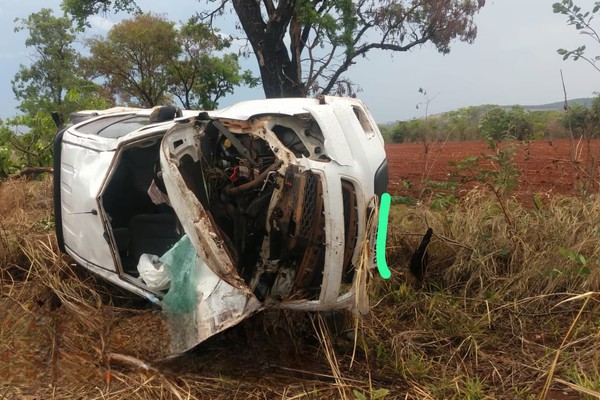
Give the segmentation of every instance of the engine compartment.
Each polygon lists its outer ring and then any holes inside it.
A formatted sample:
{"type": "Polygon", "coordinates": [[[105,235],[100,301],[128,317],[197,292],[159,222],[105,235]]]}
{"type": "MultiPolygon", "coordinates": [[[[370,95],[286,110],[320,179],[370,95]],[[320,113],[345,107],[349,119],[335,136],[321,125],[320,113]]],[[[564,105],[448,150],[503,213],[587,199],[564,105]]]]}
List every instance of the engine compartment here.
{"type": "Polygon", "coordinates": [[[281,117],[265,116],[251,121],[216,120],[206,119],[193,122],[193,141],[183,133],[190,126],[171,136],[171,162],[175,162],[186,186],[207,212],[239,275],[260,301],[270,296],[280,299],[289,298],[316,298],[319,293],[324,263],[325,237],[322,184],[319,175],[299,165],[298,160],[305,157],[324,162],[330,162],[323,152],[323,137],[315,121],[299,117],[281,117]]]}

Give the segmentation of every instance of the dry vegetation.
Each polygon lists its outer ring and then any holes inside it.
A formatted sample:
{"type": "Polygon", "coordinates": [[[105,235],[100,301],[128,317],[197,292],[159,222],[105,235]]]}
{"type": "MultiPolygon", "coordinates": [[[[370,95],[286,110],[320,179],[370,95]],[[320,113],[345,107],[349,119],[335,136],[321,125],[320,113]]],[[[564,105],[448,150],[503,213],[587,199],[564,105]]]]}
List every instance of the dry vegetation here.
{"type": "Polygon", "coordinates": [[[553,198],[540,209],[527,209],[507,199],[501,208],[497,199],[476,188],[449,210],[435,211],[425,205],[412,207],[396,206],[393,210],[388,245],[388,261],[393,271],[391,280],[371,279],[372,313],[358,322],[357,346],[335,323],[339,318],[285,314],[263,314],[205,343],[202,347],[175,360],[164,361],[168,340],[159,310],[118,291],[69,263],[56,249],[51,208],[51,178],[39,181],[9,180],[0,183],[0,398],[113,399],[468,399],[557,399],[600,398],[600,227],[600,199],[553,198]],[[433,227],[434,237],[429,248],[429,265],[424,284],[418,288],[407,279],[407,259],[427,227],[433,227]]]}

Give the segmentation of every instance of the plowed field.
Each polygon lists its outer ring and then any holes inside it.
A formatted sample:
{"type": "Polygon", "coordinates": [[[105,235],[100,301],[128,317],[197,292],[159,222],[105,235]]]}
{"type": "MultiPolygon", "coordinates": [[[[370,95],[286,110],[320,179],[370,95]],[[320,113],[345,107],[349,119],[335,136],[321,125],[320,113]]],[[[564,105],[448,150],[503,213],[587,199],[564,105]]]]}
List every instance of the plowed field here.
{"type": "MultiPolygon", "coordinates": [[[[501,149],[511,148],[514,152],[514,158],[519,170],[519,183],[516,193],[521,199],[527,199],[531,193],[539,193],[543,195],[554,195],[559,194],[572,195],[580,192],[584,184],[596,184],[598,176],[598,166],[600,158],[600,140],[578,142],[565,139],[551,141],[545,140],[534,141],[530,143],[512,142],[502,142],[501,149]]],[[[427,145],[423,143],[389,144],[386,149],[390,171],[390,182],[388,191],[393,195],[409,196],[415,198],[422,198],[423,181],[432,181],[442,182],[450,180],[451,161],[459,162],[467,157],[493,153],[486,142],[434,142],[427,145]]],[[[498,164],[487,162],[488,168],[498,168],[498,164]]]]}

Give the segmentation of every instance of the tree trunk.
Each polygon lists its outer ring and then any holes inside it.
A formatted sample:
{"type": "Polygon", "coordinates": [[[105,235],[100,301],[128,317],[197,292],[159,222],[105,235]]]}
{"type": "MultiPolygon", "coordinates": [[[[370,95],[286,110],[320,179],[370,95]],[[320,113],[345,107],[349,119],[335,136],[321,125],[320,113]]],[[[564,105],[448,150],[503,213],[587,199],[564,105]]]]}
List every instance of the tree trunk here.
{"type": "Polygon", "coordinates": [[[291,61],[284,39],[285,33],[292,17],[295,6],[295,0],[281,0],[276,9],[270,10],[268,24],[263,21],[259,1],[233,0],[233,6],[252,46],[259,66],[264,91],[266,98],[291,97],[306,97],[306,90],[302,81],[299,65],[295,65],[300,60],[291,61]]]}
{"type": "Polygon", "coordinates": [[[295,97],[306,97],[306,91],[300,77],[293,72],[297,69],[293,67],[286,50],[277,43],[272,47],[263,49],[263,53],[265,64],[260,66],[260,71],[264,90],[266,98],[295,97]]]}

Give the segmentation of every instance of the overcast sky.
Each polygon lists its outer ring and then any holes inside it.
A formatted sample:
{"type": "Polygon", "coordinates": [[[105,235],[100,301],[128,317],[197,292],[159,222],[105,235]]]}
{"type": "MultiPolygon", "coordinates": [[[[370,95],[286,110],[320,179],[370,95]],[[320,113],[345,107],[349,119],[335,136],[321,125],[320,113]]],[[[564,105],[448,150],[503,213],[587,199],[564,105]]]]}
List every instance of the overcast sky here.
{"type": "MultiPolygon", "coordinates": [[[[486,5],[476,17],[478,36],[474,44],[454,43],[450,55],[443,56],[427,45],[407,53],[390,54],[385,52],[371,53],[351,68],[348,76],[362,88],[358,95],[367,105],[379,123],[425,116],[425,108],[416,106],[426,100],[417,90],[423,86],[431,99],[428,112],[433,114],[471,105],[490,104],[510,105],[515,104],[531,105],[561,101],[564,97],[559,73],[562,69],[569,98],[590,97],[600,90],[600,73],[583,61],[564,61],[555,51],[560,47],[571,49],[587,42],[590,51],[600,54],[600,45],[589,41],[566,24],[565,16],[553,14],[552,5],[556,0],[487,0],[486,5]]],[[[15,101],[10,82],[21,64],[29,64],[28,52],[24,44],[27,33],[14,33],[14,18],[24,18],[44,7],[53,8],[56,15],[61,15],[60,0],[0,0],[0,119],[17,114],[15,101]]],[[[166,14],[170,20],[183,21],[206,4],[204,0],[180,0],[169,2],[154,0],[138,0],[138,4],[146,11],[166,14]]],[[[239,89],[234,95],[226,97],[220,104],[224,106],[237,101],[264,97],[261,89],[239,89]]],[[[94,33],[105,33],[119,18],[112,15],[93,18],[94,33]]],[[[233,27],[235,16],[231,15],[221,25],[226,34],[233,27]]],[[[575,0],[584,9],[592,9],[595,0],[575,0]]],[[[256,69],[254,57],[244,61],[245,68],[256,69]]],[[[600,28],[600,16],[597,23],[600,28]]]]}

